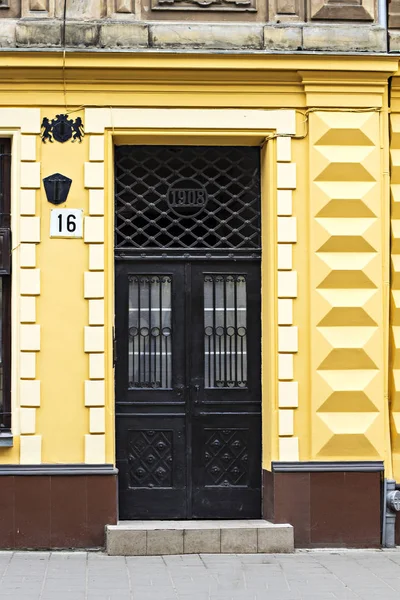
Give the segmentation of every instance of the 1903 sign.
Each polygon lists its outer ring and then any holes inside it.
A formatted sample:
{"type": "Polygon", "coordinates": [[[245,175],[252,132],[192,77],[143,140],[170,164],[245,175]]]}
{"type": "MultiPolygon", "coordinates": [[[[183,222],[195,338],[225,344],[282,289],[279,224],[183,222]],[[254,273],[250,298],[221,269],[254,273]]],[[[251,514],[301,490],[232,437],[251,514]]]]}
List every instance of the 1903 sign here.
{"type": "Polygon", "coordinates": [[[168,205],[173,212],[179,216],[186,217],[193,217],[200,213],[206,206],[208,198],[207,192],[203,185],[196,180],[192,179],[180,179],[169,187],[167,194],[167,199],[168,205]]]}

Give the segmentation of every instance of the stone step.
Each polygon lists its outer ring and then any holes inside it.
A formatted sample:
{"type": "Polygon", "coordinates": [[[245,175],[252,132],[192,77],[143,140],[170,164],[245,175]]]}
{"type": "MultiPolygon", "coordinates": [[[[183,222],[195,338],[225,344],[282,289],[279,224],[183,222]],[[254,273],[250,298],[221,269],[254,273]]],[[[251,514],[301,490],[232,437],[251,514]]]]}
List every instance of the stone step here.
{"type": "Polygon", "coordinates": [[[106,550],[109,555],[118,556],[136,556],[145,555],[149,556],[209,553],[241,554],[250,553],[289,553],[294,551],[293,527],[288,524],[276,524],[263,520],[193,520],[189,521],[121,521],[116,525],[106,525],[106,550]]]}

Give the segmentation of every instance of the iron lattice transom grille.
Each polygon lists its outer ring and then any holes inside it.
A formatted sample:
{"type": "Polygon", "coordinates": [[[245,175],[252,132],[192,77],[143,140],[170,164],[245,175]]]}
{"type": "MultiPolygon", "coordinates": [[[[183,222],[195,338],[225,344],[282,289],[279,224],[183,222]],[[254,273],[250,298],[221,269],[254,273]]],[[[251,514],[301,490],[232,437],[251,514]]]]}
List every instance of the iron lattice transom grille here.
{"type": "Polygon", "coordinates": [[[258,148],[250,147],[139,146],[118,146],[115,151],[116,237],[115,241],[116,249],[127,251],[167,249],[174,250],[247,250],[253,252],[260,249],[260,156],[258,148]]]}

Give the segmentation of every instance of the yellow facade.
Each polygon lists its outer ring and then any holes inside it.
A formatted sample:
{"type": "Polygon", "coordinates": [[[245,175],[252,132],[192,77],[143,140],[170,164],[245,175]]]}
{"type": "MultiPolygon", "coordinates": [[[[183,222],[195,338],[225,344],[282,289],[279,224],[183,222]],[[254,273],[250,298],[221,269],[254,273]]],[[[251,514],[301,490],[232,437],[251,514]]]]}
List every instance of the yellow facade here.
{"type": "Polygon", "coordinates": [[[397,319],[399,284],[397,215],[400,157],[400,107],[394,93],[391,110],[392,218],[392,269],[389,277],[389,113],[388,80],[397,73],[398,61],[392,57],[267,56],[134,54],[114,56],[109,54],[71,54],[64,65],[61,54],[1,54],[0,59],[0,134],[13,137],[13,378],[13,447],[0,449],[0,462],[28,464],[75,463],[115,463],[114,434],[114,384],[112,354],[114,302],[113,145],[124,143],[234,144],[263,146],[262,177],[263,265],[263,466],[268,469],[272,461],[385,461],[385,476],[400,479],[399,336],[397,319]],[[59,170],[74,181],[65,207],[84,209],[85,231],[83,240],[51,239],[49,233],[50,208],[41,179],[59,170]],[[67,112],[82,118],[86,132],[82,143],[44,144],[40,139],[41,118],[67,112]]]}

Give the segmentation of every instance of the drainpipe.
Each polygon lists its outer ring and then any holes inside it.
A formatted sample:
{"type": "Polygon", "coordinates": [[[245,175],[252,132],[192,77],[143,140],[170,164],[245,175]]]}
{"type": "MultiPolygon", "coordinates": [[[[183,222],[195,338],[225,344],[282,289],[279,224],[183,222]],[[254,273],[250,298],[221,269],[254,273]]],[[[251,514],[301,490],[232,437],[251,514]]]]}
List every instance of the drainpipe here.
{"type": "Polygon", "coordinates": [[[386,28],[387,28],[387,0],[378,0],[378,22],[381,27],[386,28]]]}
{"type": "Polygon", "coordinates": [[[396,489],[396,481],[388,479],[385,480],[384,499],[384,523],[382,541],[383,547],[389,548],[393,548],[396,546],[395,539],[395,527],[397,514],[400,510],[400,491],[396,489]]]}

